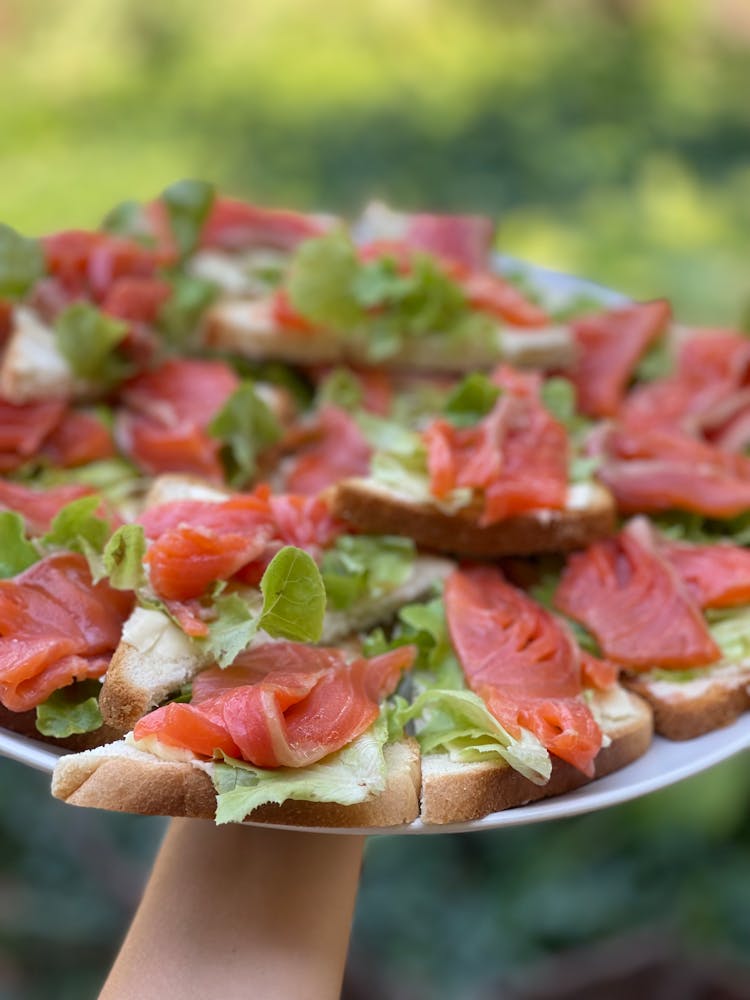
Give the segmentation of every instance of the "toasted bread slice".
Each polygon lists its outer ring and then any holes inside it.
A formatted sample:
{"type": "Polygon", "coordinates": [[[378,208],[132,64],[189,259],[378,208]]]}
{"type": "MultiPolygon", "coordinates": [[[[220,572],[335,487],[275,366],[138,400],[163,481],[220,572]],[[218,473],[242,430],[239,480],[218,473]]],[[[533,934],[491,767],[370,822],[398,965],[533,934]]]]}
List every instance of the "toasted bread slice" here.
{"type": "MultiPolygon", "coordinates": [[[[52,784],[52,795],[73,805],[142,814],[185,817],[214,818],[216,798],[210,775],[211,764],[167,761],[120,741],[111,745],[61,758],[55,768],[52,784]]],[[[384,792],[362,803],[346,806],[335,803],[288,800],[281,805],[269,804],[257,808],[249,818],[254,822],[311,827],[389,827],[411,822],[419,813],[420,761],[417,743],[410,738],[384,747],[387,770],[387,783],[384,792]]]]}
{"type": "MultiPolygon", "coordinates": [[[[365,340],[322,330],[313,332],[280,331],[274,321],[271,301],[266,299],[229,299],[220,301],[208,311],[203,328],[203,340],[207,347],[236,352],[248,358],[259,360],[272,359],[296,364],[350,363],[362,365],[372,364],[365,340]]],[[[388,368],[464,373],[491,368],[504,361],[519,367],[558,369],[569,367],[575,357],[575,342],[568,327],[550,326],[545,328],[516,330],[509,327],[499,327],[494,343],[461,344],[458,350],[437,333],[413,339],[396,354],[379,364],[388,368]]]]}
{"type": "MultiPolygon", "coordinates": [[[[538,786],[504,763],[453,763],[447,754],[429,754],[422,757],[421,819],[426,823],[441,824],[466,822],[496,812],[567,792],[586,784],[589,780],[582,772],[558,758],[553,758],[552,776],[546,784],[538,786]]],[[[611,742],[600,750],[595,761],[595,777],[601,777],[625,766],[644,754],[650,745],[653,733],[653,717],[649,705],[641,699],[618,688],[615,695],[598,695],[600,725],[611,742]]]]}
{"type": "MultiPolygon", "coordinates": [[[[210,663],[195,644],[163,612],[137,607],[124,627],[122,638],[106,673],[100,697],[100,706],[104,720],[120,734],[127,732],[140,718],[190,681],[202,669],[210,663]]],[[[440,558],[424,556],[416,558],[410,575],[402,585],[375,600],[356,604],[346,611],[327,611],[321,643],[329,645],[338,643],[354,633],[388,621],[404,605],[427,595],[434,584],[445,578],[452,569],[452,562],[440,558]]]]}
{"type": "Polygon", "coordinates": [[[396,534],[411,537],[418,546],[443,552],[484,558],[566,551],[584,547],[594,541],[609,535],[615,530],[615,506],[611,493],[596,483],[577,484],[570,487],[567,510],[538,510],[516,515],[487,526],[479,524],[479,509],[475,504],[450,513],[434,503],[420,501],[394,491],[372,479],[348,479],[339,484],[334,493],[334,513],[363,532],[374,534],[396,534]]]}
{"type": "Polygon", "coordinates": [[[653,709],[656,732],[670,740],[684,740],[693,738],[729,724],[750,707],[750,662],[705,670],[705,676],[685,681],[656,680],[646,675],[626,675],[623,682],[629,689],[647,701],[653,709]]]}
{"type": "Polygon", "coordinates": [[[13,328],[5,348],[0,365],[0,394],[8,401],[18,405],[42,399],[59,399],[86,398],[92,396],[92,387],[74,376],[66,360],[59,351],[54,330],[48,326],[30,309],[22,306],[15,309],[13,316],[13,328]]]}

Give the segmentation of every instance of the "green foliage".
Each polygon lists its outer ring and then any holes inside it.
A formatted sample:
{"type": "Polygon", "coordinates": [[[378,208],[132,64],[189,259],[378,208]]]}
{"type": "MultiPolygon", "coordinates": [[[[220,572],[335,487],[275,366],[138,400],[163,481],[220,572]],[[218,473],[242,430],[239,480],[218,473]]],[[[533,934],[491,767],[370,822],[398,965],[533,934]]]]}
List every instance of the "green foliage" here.
{"type": "Polygon", "coordinates": [[[100,385],[115,385],[130,373],[132,367],[125,359],[118,355],[116,349],[127,334],[127,327],[124,322],[107,316],[89,303],[81,301],[72,303],[60,313],[55,322],[58,348],[67,361],[73,373],[80,378],[93,381],[100,385]]]}

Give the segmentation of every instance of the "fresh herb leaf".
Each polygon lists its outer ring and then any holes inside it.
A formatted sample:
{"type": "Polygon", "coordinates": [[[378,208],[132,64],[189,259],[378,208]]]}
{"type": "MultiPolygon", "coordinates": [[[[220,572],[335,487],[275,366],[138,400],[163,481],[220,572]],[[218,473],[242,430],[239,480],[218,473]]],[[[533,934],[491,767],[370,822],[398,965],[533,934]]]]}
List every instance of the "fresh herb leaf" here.
{"type": "Polygon", "coordinates": [[[575,386],[567,379],[560,377],[550,377],[543,382],[541,388],[541,399],[544,406],[560,424],[562,424],[571,435],[579,435],[585,432],[590,426],[590,422],[577,411],[577,402],[575,386]]]}
{"type": "Polygon", "coordinates": [[[39,560],[40,556],[33,544],[26,538],[23,518],[17,512],[3,511],[0,515],[0,579],[5,579],[13,577],[22,572],[39,560]]]}
{"type": "Polygon", "coordinates": [[[135,590],[145,583],[144,560],[146,552],[146,541],[142,526],[134,524],[126,524],[117,529],[105,546],[103,553],[103,565],[111,586],[116,589],[135,590]]]}
{"type": "Polygon", "coordinates": [[[24,237],[11,227],[0,223],[0,298],[15,300],[22,298],[45,273],[45,263],[43,251],[39,241],[24,237]]]}
{"type": "Polygon", "coordinates": [[[415,556],[415,546],[411,539],[394,536],[363,536],[342,535],[325,554],[321,566],[321,573],[328,601],[336,609],[347,609],[360,600],[374,600],[402,585],[408,578],[412,570],[415,556]]]}
{"type": "Polygon", "coordinates": [[[117,353],[117,348],[127,334],[127,325],[120,320],[107,316],[91,304],[82,301],[72,303],[59,314],[55,323],[57,346],[75,375],[88,381],[94,381],[101,386],[114,386],[132,372],[132,365],[117,353]]]}
{"type": "Polygon", "coordinates": [[[223,443],[222,455],[230,484],[236,486],[244,485],[256,474],[257,458],[261,451],[278,441],[282,434],[279,422],[268,406],[261,398],[251,382],[247,381],[235,391],[209,425],[208,432],[223,443]]]}
{"type": "Polygon", "coordinates": [[[182,257],[188,256],[197,246],[202,228],[212,206],[215,195],[214,186],[204,181],[189,179],[185,179],[174,183],[165,189],[161,197],[166,209],[172,232],[182,257]]]}
{"type": "Polygon", "coordinates": [[[279,551],[266,569],[259,587],[263,595],[263,606],[259,624],[269,635],[304,642],[316,642],[321,638],[326,604],[325,590],[319,569],[309,554],[290,545],[279,551]]]}
{"type": "Polygon", "coordinates": [[[474,373],[467,376],[453,389],[444,405],[443,412],[449,421],[458,427],[466,427],[475,425],[492,410],[501,392],[500,388],[494,384],[486,375],[479,373],[474,373]]]}
{"type": "Polygon", "coordinates": [[[61,739],[76,734],[92,732],[100,728],[103,722],[98,702],[98,696],[101,689],[99,682],[93,680],[79,682],[57,690],[36,708],[36,728],[43,735],[61,739]]]}
{"type": "Polygon", "coordinates": [[[566,323],[586,316],[595,314],[607,308],[606,303],[599,297],[591,293],[580,293],[569,298],[563,303],[550,310],[551,319],[558,323],[566,323]]]}

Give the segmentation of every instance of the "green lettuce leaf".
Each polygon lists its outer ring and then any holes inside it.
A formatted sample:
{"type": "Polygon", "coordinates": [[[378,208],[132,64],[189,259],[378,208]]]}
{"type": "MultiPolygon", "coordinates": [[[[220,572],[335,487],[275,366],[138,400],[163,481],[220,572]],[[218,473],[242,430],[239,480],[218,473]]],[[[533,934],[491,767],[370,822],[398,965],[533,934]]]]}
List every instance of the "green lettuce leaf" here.
{"type": "Polygon", "coordinates": [[[494,384],[486,375],[479,373],[474,373],[467,376],[451,391],[442,411],[449,421],[458,427],[466,427],[473,426],[481,421],[493,408],[501,392],[500,388],[494,384]]]}
{"type": "Polygon", "coordinates": [[[242,761],[228,760],[224,763],[214,763],[212,777],[217,793],[216,824],[242,821],[258,806],[268,803],[280,804],[289,799],[320,802],[334,802],[344,805],[356,804],[382,792],[386,788],[387,772],[383,749],[388,737],[387,719],[382,713],[376,723],[367,731],[344,748],[304,768],[259,769],[242,761]]]}
{"type": "Polygon", "coordinates": [[[175,272],[169,278],[172,289],[171,295],[162,306],[159,312],[158,323],[167,340],[176,347],[182,347],[189,344],[197,329],[199,321],[206,310],[217,297],[219,289],[213,282],[198,276],[175,272]]]}
{"type": "Polygon", "coordinates": [[[0,515],[0,579],[5,579],[13,577],[22,572],[40,559],[40,555],[33,544],[26,537],[23,518],[17,512],[3,511],[0,515]]]}
{"type": "Polygon", "coordinates": [[[424,455],[426,469],[426,450],[418,433],[407,429],[394,421],[363,411],[356,415],[357,424],[368,442],[373,449],[403,456],[424,455]]]}
{"type": "Polygon", "coordinates": [[[78,682],[57,690],[36,708],[36,728],[42,734],[49,737],[66,738],[72,735],[91,732],[100,728],[103,722],[98,703],[98,696],[102,686],[97,680],[78,682]]]}
{"type": "Polygon", "coordinates": [[[673,540],[712,544],[722,541],[729,541],[737,545],[744,546],[750,545],[750,513],[742,514],[726,520],[721,520],[705,517],[699,514],[680,511],[676,511],[651,517],[662,535],[673,540]]]}
{"type": "Polygon", "coordinates": [[[745,605],[738,607],[719,609],[709,609],[704,612],[712,637],[721,650],[723,660],[729,663],[737,663],[750,660],[750,605],[745,605]]]}
{"type": "Polygon", "coordinates": [[[591,425],[591,421],[577,412],[577,401],[575,388],[569,380],[561,377],[551,377],[544,381],[541,388],[541,396],[542,402],[545,407],[559,423],[563,425],[571,436],[581,436],[591,425]]]}
{"type": "Polygon", "coordinates": [[[416,721],[416,735],[423,753],[446,752],[453,761],[470,762],[501,759],[535,784],[545,784],[551,775],[551,762],[548,752],[536,737],[522,729],[522,739],[514,739],[489,711],[481,697],[467,690],[444,690],[432,688],[424,691],[408,706],[400,712],[399,721],[416,721]]]}
{"type": "Polygon", "coordinates": [[[276,417],[255,390],[252,382],[246,381],[233,393],[209,425],[209,433],[223,443],[222,456],[231,486],[241,486],[248,482],[256,473],[258,454],[279,440],[282,434],[282,429],[276,417]]]}
{"type": "Polygon", "coordinates": [[[246,601],[237,593],[217,596],[212,603],[217,618],[209,625],[209,634],[206,639],[197,640],[201,646],[220,667],[226,667],[232,664],[236,658],[251,642],[257,633],[258,627],[258,616],[252,612],[246,601]]]}
{"type": "Polygon", "coordinates": [[[335,609],[347,609],[360,600],[376,599],[402,585],[411,573],[416,553],[415,546],[411,539],[393,536],[342,535],[325,554],[321,566],[321,573],[328,601],[335,609]]]}
{"type": "Polygon", "coordinates": [[[100,386],[114,386],[132,372],[132,365],[117,353],[117,348],[127,333],[127,325],[122,321],[105,315],[93,305],[83,301],[72,303],[59,314],[55,322],[55,328],[58,349],[68,363],[73,373],[84,380],[96,382],[100,386]]]}
{"type": "Polygon", "coordinates": [[[26,238],[10,227],[0,223],[0,298],[15,300],[22,298],[45,273],[44,255],[39,241],[26,238]]]}
{"type": "Polygon", "coordinates": [[[95,512],[101,503],[101,497],[97,494],[77,499],[63,507],[54,518],[48,532],[40,539],[43,545],[81,553],[86,557],[94,580],[102,579],[106,574],[102,557],[104,549],[111,532],[108,522],[96,516],[95,512]]]}
{"type": "Polygon", "coordinates": [[[135,524],[126,524],[117,529],[106,544],[103,553],[103,562],[104,570],[109,579],[109,585],[116,589],[136,590],[145,584],[144,558],[146,553],[146,540],[142,526],[135,524]]]}
{"type": "Polygon", "coordinates": [[[107,232],[136,241],[145,245],[153,245],[154,239],[148,217],[144,207],[140,202],[133,200],[126,200],[119,203],[107,213],[101,223],[100,228],[107,232]]]}
{"type": "Polygon", "coordinates": [[[639,382],[653,381],[670,375],[674,367],[674,352],[667,336],[659,336],[649,347],[637,365],[634,375],[635,380],[639,382]]]}
{"type": "Polygon", "coordinates": [[[97,461],[72,469],[61,469],[53,467],[45,467],[40,470],[35,470],[28,480],[33,485],[39,487],[48,487],[70,483],[78,483],[89,486],[114,505],[130,497],[138,487],[141,480],[140,472],[123,458],[112,458],[97,461]]]}
{"type": "Polygon", "coordinates": [[[362,316],[362,310],[357,300],[352,287],[357,274],[358,264],[354,247],[342,232],[334,232],[324,237],[303,241],[291,260],[287,286],[290,302],[298,312],[319,325],[344,331],[360,323],[362,316]]]}
{"type": "Polygon", "coordinates": [[[201,180],[185,179],[176,182],[166,188],[160,197],[165,206],[172,232],[182,257],[188,256],[197,246],[202,228],[214,201],[215,191],[213,185],[201,180]]]}
{"type": "Polygon", "coordinates": [[[357,410],[363,402],[363,390],[360,381],[353,372],[344,368],[336,368],[322,380],[316,392],[315,401],[317,406],[331,404],[350,412],[357,410]]]}
{"type": "Polygon", "coordinates": [[[287,287],[292,304],[297,311],[319,325],[360,339],[370,360],[379,361],[395,355],[410,338],[431,334],[467,339],[496,334],[496,324],[488,317],[471,311],[461,287],[446,275],[439,262],[428,254],[416,252],[410,256],[410,268],[405,274],[397,258],[386,255],[367,261],[359,261],[354,245],[342,232],[336,232],[301,244],[291,263],[287,287]]]}
{"type": "Polygon", "coordinates": [[[310,555],[298,548],[287,546],[276,554],[264,573],[260,586],[263,597],[263,605],[259,624],[271,637],[288,639],[304,642],[316,642],[321,638],[326,604],[325,590],[319,569],[310,555]]]}

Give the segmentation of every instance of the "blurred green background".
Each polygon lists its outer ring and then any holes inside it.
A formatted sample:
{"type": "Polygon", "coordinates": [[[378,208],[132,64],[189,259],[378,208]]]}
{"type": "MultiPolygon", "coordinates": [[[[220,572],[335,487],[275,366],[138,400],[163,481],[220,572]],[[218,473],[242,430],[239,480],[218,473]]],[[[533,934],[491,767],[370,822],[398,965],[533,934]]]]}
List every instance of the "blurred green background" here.
{"type": "MultiPolygon", "coordinates": [[[[745,0],[477,0],[372,0],[367,2],[288,0],[155,3],[151,0],[0,0],[0,218],[30,233],[96,222],[112,204],[126,197],[148,198],[180,175],[206,176],[230,192],[280,205],[351,212],[375,194],[404,207],[486,211],[500,218],[503,250],[602,281],[639,297],[668,295],[685,321],[716,324],[744,324],[750,295],[747,256],[750,206],[750,7],[745,0]]],[[[540,828],[460,837],[376,840],[370,845],[354,932],[351,994],[395,997],[470,996],[535,969],[540,959],[640,930],[699,952],[747,960],[750,937],[750,789],[747,760],[739,759],[677,789],[601,815],[540,828]]],[[[161,831],[160,821],[80,812],[47,800],[47,779],[3,762],[0,831],[0,996],[11,998],[93,998],[124,929],[161,831]]]]}

